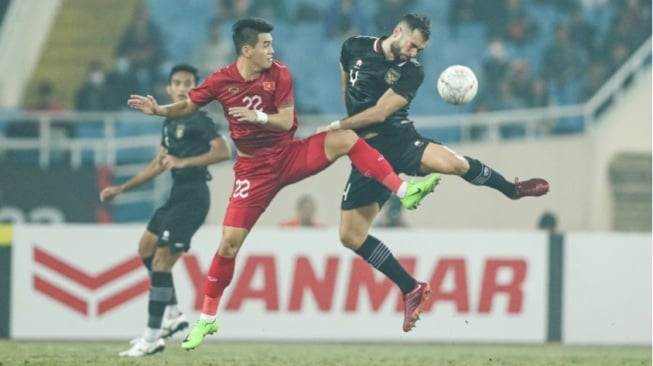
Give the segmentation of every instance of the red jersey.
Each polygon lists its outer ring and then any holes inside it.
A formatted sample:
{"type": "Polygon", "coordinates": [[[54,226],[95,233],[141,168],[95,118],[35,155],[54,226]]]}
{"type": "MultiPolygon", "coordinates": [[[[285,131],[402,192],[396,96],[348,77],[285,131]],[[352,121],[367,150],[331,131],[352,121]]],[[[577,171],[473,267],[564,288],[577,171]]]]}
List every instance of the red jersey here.
{"type": "Polygon", "coordinates": [[[280,108],[294,105],[292,78],[289,69],[278,61],[274,61],[269,69],[263,71],[257,79],[249,81],[244,80],[238,71],[235,62],[208,76],[201,85],[191,90],[189,94],[190,99],[195,105],[203,106],[216,99],[222,104],[232,138],[238,150],[248,155],[263,155],[272,153],[279,147],[293,140],[298,124],[296,111],[293,117],[293,127],[288,131],[271,128],[256,122],[239,122],[233,117],[228,114],[228,108],[233,107],[244,106],[253,110],[257,110],[270,114],[276,114],[280,108]]]}

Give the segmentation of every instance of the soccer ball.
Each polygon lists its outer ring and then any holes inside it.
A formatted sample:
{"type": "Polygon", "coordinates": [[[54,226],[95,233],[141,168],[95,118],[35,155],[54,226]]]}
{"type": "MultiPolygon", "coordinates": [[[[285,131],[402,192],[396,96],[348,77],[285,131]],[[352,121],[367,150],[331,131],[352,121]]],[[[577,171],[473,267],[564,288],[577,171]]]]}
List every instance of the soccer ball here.
{"type": "Polygon", "coordinates": [[[473,71],[468,67],[461,65],[453,65],[446,68],[440,75],[437,82],[437,88],[440,96],[448,103],[454,105],[463,105],[468,103],[473,100],[477,93],[478,89],[478,84],[477,79],[473,71]]]}

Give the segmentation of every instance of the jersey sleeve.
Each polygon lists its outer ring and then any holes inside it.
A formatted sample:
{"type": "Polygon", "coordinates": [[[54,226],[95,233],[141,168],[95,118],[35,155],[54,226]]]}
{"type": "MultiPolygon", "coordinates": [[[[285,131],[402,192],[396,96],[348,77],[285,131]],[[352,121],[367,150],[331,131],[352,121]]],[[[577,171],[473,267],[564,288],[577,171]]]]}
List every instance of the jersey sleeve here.
{"type": "Polygon", "coordinates": [[[216,99],[216,94],[215,92],[217,83],[218,73],[213,73],[206,78],[202,83],[202,84],[192,89],[189,93],[189,97],[192,102],[197,105],[203,106],[216,99]]]}
{"type": "Polygon", "coordinates": [[[396,93],[407,99],[410,102],[416,95],[418,89],[422,83],[424,79],[424,71],[422,67],[412,67],[402,73],[396,83],[391,86],[391,89],[396,93]]]}
{"type": "Polygon", "coordinates": [[[344,42],[341,48],[340,60],[340,64],[341,64],[344,70],[347,70],[347,66],[349,61],[351,58],[351,51],[353,40],[353,38],[349,38],[344,42]]]}
{"type": "Polygon", "coordinates": [[[294,105],[294,100],[293,85],[292,76],[288,68],[284,66],[279,68],[279,73],[277,77],[277,81],[278,87],[274,96],[274,103],[277,108],[282,108],[292,106],[294,105]]]}

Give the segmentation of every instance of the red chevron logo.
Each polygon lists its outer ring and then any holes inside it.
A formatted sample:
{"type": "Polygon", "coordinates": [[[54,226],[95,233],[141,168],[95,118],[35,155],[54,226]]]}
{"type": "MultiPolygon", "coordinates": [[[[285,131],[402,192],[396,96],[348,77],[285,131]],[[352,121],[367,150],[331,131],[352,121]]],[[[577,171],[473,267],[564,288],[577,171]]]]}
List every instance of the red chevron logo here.
{"type": "MultiPolygon", "coordinates": [[[[96,275],[91,275],[59,258],[54,256],[35,246],[33,250],[33,258],[35,262],[60,274],[70,280],[92,291],[100,288],[132,272],[141,268],[142,264],[141,260],[138,256],[134,256],[96,275]]],[[[56,285],[41,276],[33,274],[33,288],[37,291],[81,314],[86,316],[90,316],[89,301],[79,297],[56,285]]],[[[100,300],[98,304],[98,316],[108,312],[113,309],[148,291],[151,279],[147,278],[100,300]]]]}

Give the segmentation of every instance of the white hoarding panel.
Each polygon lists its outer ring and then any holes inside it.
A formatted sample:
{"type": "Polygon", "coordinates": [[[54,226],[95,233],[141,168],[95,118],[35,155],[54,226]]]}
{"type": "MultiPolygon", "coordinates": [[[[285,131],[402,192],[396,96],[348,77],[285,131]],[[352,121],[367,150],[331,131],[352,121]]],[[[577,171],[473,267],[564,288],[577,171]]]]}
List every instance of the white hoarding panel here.
{"type": "MultiPolygon", "coordinates": [[[[219,312],[220,330],[216,339],[235,340],[306,340],[536,342],[544,341],[546,329],[547,246],[543,233],[480,231],[376,230],[374,234],[384,241],[416,277],[430,282],[433,294],[415,330],[406,334],[402,332],[403,307],[397,287],[353,253],[339,245],[336,229],[283,230],[263,227],[251,233],[237,259],[236,274],[221,303],[219,312]]],[[[12,286],[12,337],[22,339],[54,338],[69,339],[124,339],[141,334],[147,322],[148,276],[136,253],[137,244],[144,227],[140,225],[61,226],[17,226],[15,232],[12,286]],[[34,317],[48,320],[35,322],[34,317]]],[[[204,279],[219,239],[220,227],[204,227],[194,237],[190,253],[182,258],[173,271],[179,306],[193,322],[198,318],[203,297],[204,279]]]]}
{"type": "Polygon", "coordinates": [[[652,305],[651,298],[651,234],[599,233],[573,233],[566,236],[564,259],[563,326],[563,339],[564,343],[587,344],[651,344],[652,305]]]}

